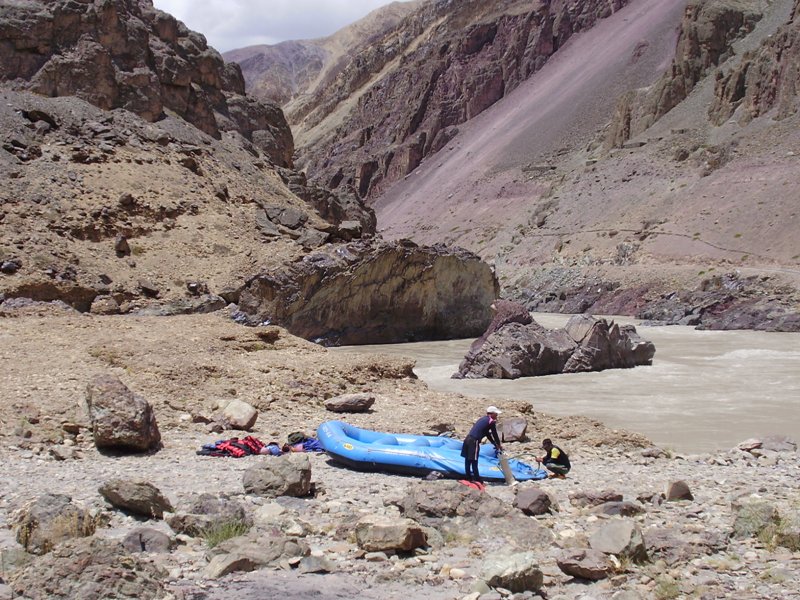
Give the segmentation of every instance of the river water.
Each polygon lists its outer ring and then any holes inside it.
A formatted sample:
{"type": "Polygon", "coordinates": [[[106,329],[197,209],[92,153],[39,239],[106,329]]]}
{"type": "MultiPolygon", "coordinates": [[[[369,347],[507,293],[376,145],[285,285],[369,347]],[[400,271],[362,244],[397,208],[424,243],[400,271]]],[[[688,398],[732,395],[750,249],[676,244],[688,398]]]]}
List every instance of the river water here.
{"type": "MultiPolygon", "coordinates": [[[[415,373],[433,389],[464,394],[484,403],[487,397],[502,408],[502,398],[530,401],[535,411],[556,415],[582,415],[598,419],[610,427],[642,433],[659,446],[683,453],[711,452],[730,448],[748,438],[772,434],[788,435],[800,442],[800,334],[744,331],[701,331],[679,326],[645,327],[626,317],[613,317],[618,323],[633,323],[641,336],[655,343],[656,353],[652,366],[596,372],[503,380],[456,380],[451,378],[472,340],[349,347],[349,351],[409,356],[416,360],[415,373]]],[[[570,316],[538,313],[532,316],[547,328],[562,327],[570,316]]]]}

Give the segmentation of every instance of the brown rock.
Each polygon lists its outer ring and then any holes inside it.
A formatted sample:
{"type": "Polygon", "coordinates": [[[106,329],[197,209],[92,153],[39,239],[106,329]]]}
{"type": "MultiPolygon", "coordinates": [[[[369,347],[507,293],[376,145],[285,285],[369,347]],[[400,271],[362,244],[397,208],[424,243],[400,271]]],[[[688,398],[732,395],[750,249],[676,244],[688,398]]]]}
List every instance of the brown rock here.
{"type": "Polygon", "coordinates": [[[114,479],[103,484],[97,491],[113,506],[147,518],[162,518],[164,513],[173,511],[171,503],[154,485],[143,481],[133,481],[118,479],[114,479]]]}
{"type": "Polygon", "coordinates": [[[161,438],[153,411],[149,403],[129,390],[118,378],[110,375],[103,375],[97,377],[88,384],[86,398],[95,444],[99,449],[117,451],[145,452],[160,447],[161,438]]]}
{"type": "Polygon", "coordinates": [[[376,395],[367,393],[357,393],[353,394],[347,394],[335,397],[325,401],[325,406],[328,411],[339,413],[355,413],[368,412],[376,400],[376,395]]]}
{"type": "Polygon", "coordinates": [[[527,515],[536,516],[547,514],[551,511],[552,501],[548,494],[539,488],[531,487],[527,487],[522,489],[518,489],[514,502],[514,506],[518,508],[527,515]]]}
{"type": "Polygon", "coordinates": [[[33,600],[106,600],[110,598],[161,598],[167,594],[164,582],[164,572],[151,562],[143,561],[127,552],[119,542],[93,538],[69,541],[46,556],[30,564],[15,577],[12,585],[15,594],[33,600]]]}
{"type": "Polygon", "coordinates": [[[666,496],[666,501],[690,500],[694,499],[689,486],[687,482],[680,480],[678,481],[670,482],[667,487],[666,496]]]}
{"type": "Polygon", "coordinates": [[[613,565],[606,555],[602,552],[590,549],[583,549],[560,557],[557,561],[559,569],[566,574],[577,578],[595,581],[607,578],[613,571],[613,565]]]}

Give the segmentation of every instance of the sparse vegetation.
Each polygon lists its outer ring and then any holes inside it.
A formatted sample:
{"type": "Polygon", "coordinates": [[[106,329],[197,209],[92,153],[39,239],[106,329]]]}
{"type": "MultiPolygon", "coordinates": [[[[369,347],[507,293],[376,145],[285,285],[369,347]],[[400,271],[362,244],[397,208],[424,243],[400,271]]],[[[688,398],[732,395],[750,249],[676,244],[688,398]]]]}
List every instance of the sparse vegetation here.
{"type": "Polygon", "coordinates": [[[105,345],[89,348],[87,352],[89,355],[99,360],[104,362],[113,367],[124,367],[125,365],[122,357],[122,353],[105,345]]]}
{"type": "Polygon", "coordinates": [[[215,523],[201,530],[200,535],[205,541],[209,548],[213,548],[226,540],[246,534],[249,530],[250,526],[241,520],[235,519],[233,520],[215,523]]]}
{"type": "Polygon", "coordinates": [[[679,597],[681,593],[678,583],[671,577],[665,575],[656,578],[656,586],[654,590],[654,598],[657,600],[671,600],[679,597]]]}

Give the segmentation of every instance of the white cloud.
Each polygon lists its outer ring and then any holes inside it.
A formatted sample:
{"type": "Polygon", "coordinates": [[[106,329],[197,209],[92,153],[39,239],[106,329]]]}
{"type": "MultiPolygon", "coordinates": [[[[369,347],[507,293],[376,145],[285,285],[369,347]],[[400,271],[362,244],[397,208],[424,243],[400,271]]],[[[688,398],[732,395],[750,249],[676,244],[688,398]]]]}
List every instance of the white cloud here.
{"type": "Polygon", "coordinates": [[[190,28],[205,35],[210,45],[221,52],[258,44],[272,44],[291,39],[311,39],[326,36],[355,21],[382,5],[389,4],[391,0],[211,0],[200,2],[189,0],[153,0],[156,7],[175,16],[190,28]]]}

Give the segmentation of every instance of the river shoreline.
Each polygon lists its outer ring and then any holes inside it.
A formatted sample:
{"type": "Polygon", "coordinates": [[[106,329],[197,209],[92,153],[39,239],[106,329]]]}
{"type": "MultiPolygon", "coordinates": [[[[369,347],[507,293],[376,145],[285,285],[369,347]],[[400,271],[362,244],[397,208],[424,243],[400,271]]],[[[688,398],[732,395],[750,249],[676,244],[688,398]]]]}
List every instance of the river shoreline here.
{"type": "MultiPolygon", "coordinates": [[[[791,435],[800,430],[800,410],[795,401],[800,395],[800,335],[793,333],[773,333],[746,331],[700,331],[684,326],[642,326],[638,320],[626,317],[606,316],[621,324],[634,324],[642,338],[654,341],[657,350],[652,367],[508,380],[456,380],[450,378],[472,340],[347,347],[348,351],[367,354],[376,353],[411,357],[416,361],[415,373],[433,390],[463,394],[475,398],[508,398],[530,403],[534,410],[562,416],[581,415],[597,419],[610,427],[636,431],[659,445],[683,453],[713,452],[727,450],[747,438],[774,434],[791,435]]],[[[547,313],[532,313],[535,320],[549,328],[562,327],[570,315],[547,313]]]]}

